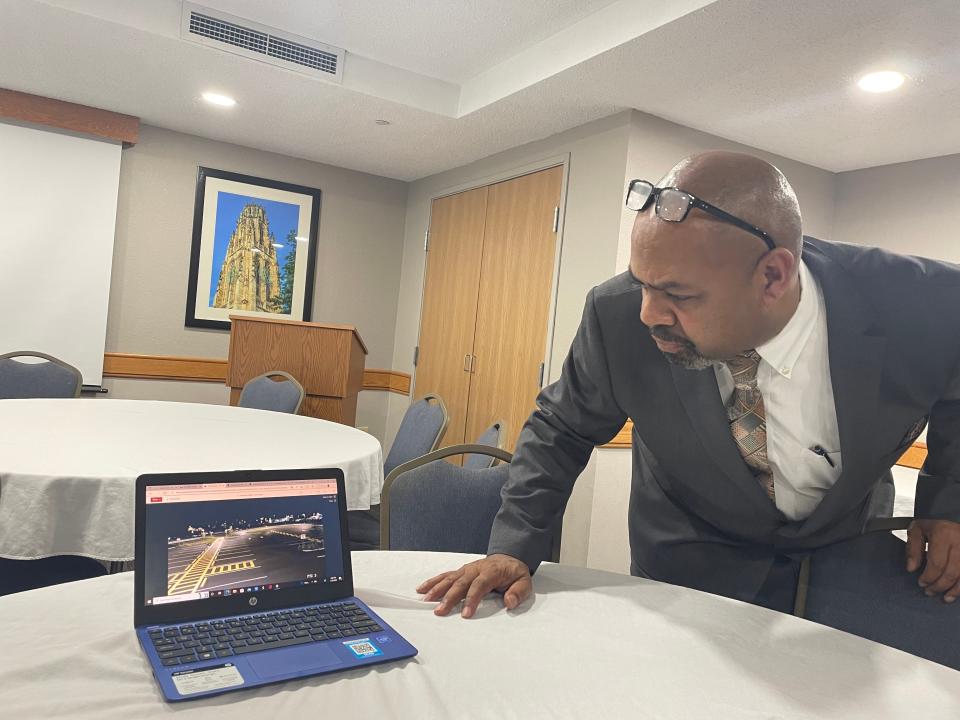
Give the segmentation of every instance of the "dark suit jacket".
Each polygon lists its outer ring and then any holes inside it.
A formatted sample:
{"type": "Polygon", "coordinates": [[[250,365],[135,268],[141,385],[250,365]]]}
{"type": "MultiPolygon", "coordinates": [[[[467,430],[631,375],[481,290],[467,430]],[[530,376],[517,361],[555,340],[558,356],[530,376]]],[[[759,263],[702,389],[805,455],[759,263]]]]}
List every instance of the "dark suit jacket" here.
{"type": "Polygon", "coordinates": [[[686,370],[668,364],[640,321],[641,289],[627,272],[613,278],[590,291],[581,323],[559,380],[541,391],[536,409],[522,430],[488,550],[516,556],[535,570],[539,558],[548,557],[552,522],[563,512],[574,483],[595,447],[609,442],[630,417],[633,421],[633,473],[629,513],[632,573],[751,601],[762,584],[776,552],[800,552],[858,535],[871,517],[891,512],[890,468],[920,432],[927,415],[929,453],[917,487],[915,516],[960,521],[960,397],[954,397],[960,361],[960,267],[930,260],[896,255],[882,250],[805,238],[803,260],[822,286],[827,314],[829,355],[844,471],[813,513],[803,521],[791,522],[775,507],[745,465],[733,441],[713,370],[686,370]]]}

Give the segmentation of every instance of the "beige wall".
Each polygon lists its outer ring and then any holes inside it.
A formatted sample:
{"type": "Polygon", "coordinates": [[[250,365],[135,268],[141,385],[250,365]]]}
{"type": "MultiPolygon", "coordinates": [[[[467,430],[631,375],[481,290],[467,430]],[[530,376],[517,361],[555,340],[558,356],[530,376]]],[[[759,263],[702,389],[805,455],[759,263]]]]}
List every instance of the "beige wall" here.
{"type": "Polygon", "coordinates": [[[895,252],[935,258],[960,263],[960,154],[842,173],[837,176],[837,207],[834,240],[881,247],[895,252]]]}
{"type": "MultiPolygon", "coordinates": [[[[761,152],[633,110],[413,183],[408,196],[404,254],[393,368],[410,371],[418,331],[424,262],[423,237],[429,221],[430,199],[447,192],[480,184],[548,157],[569,156],[569,167],[553,343],[549,351],[551,380],[556,380],[580,319],[587,290],[625,268],[629,255],[629,233],[633,216],[622,208],[626,181],[634,177],[659,178],[679,159],[694,152],[714,148],[734,149],[761,155],[778,165],[796,187],[803,209],[806,233],[830,237],[833,229],[834,174],[761,152]]],[[[629,555],[626,540],[626,496],[629,490],[630,452],[622,450],[599,450],[581,476],[565,515],[562,562],[627,571],[629,555]]],[[[388,445],[407,405],[406,398],[392,397],[387,425],[388,445]]]]}
{"type": "MultiPolygon", "coordinates": [[[[322,194],[312,319],[356,325],[370,352],[367,368],[389,368],[392,364],[396,312],[407,188],[402,182],[143,125],[138,144],[123,151],[106,345],[107,351],[130,353],[226,358],[228,347],[228,332],[183,327],[197,169],[198,165],[321,188],[322,194]]],[[[220,393],[196,383],[129,381],[112,382],[112,397],[151,397],[158,399],[220,398],[220,393]]],[[[358,404],[358,422],[382,439],[388,399],[385,392],[365,392],[358,404]]]]}
{"type": "MultiPolygon", "coordinates": [[[[424,263],[423,241],[433,197],[506,178],[550,160],[565,160],[568,172],[554,333],[548,353],[551,380],[555,380],[578,325],[586,291],[627,266],[632,215],[621,207],[626,183],[631,177],[660,178],[679,158],[710,147],[740,150],[767,158],[783,170],[799,194],[806,234],[960,261],[960,246],[954,242],[960,207],[949,199],[960,196],[960,155],[836,175],[637,112],[626,112],[408,184],[145,126],[140,144],[124,152],[106,349],[119,352],[226,357],[228,334],[182,327],[197,164],[321,187],[323,196],[314,318],[357,325],[371,350],[366,366],[413,372],[412,353],[417,342],[424,263]],[[922,219],[904,210],[925,207],[922,219]],[[931,187],[937,191],[938,204],[930,203],[931,187]]],[[[629,557],[626,526],[626,500],[629,492],[630,452],[625,450],[599,450],[578,482],[565,517],[563,562],[627,572],[629,557]]],[[[226,389],[216,385],[115,379],[104,382],[114,396],[225,403],[226,389]]],[[[389,448],[409,399],[392,393],[365,392],[360,397],[357,419],[389,448]]]]}
{"type": "MultiPolygon", "coordinates": [[[[411,183],[409,187],[393,369],[413,372],[412,360],[418,334],[425,254],[423,250],[424,234],[428,226],[431,200],[437,196],[499,180],[547,159],[565,159],[569,160],[566,202],[561,239],[561,263],[558,281],[557,309],[552,352],[548,353],[551,380],[559,375],[560,365],[578,325],[585,295],[589,288],[610,276],[614,270],[619,217],[618,206],[628,139],[629,113],[621,113],[542,140],[504,152],[474,163],[411,183]]],[[[404,398],[392,398],[387,427],[388,443],[395,431],[406,405],[404,398]]]]}
{"type": "MultiPolygon", "coordinates": [[[[774,164],[784,173],[797,193],[801,208],[804,233],[825,239],[831,239],[834,227],[834,208],[836,189],[836,175],[827,171],[667,121],[635,110],[631,115],[629,144],[623,191],[630,179],[639,178],[656,182],[677,162],[690,154],[715,149],[743,152],[761,157],[774,164]]],[[[618,268],[625,269],[629,261],[630,235],[635,214],[621,205],[621,220],[617,264],[618,268]]]]}
{"type": "MultiPolygon", "coordinates": [[[[552,347],[547,351],[550,381],[559,377],[562,362],[578,326],[587,291],[615,273],[620,198],[628,143],[629,113],[621,113],[539,141],[506,151],[477,162],[411,183],[408,199],[393,369],[413,372],[412,357],[418,334],[425,255],[423,251],[424,234],[428,226],[431,200],[443,194],[501,180],[552,158],[568,161],[566,203],[563,213],[559,274],[557,280],[556,316],[552,347]]],[[[581,478],[565,519],[568,528],[563,553],[564,563],[585,564],[593,465],[590,465],[581,478]]],[[[385,448],[389,447],[409,400],[394,394],[389,401],[385,448]]]]}

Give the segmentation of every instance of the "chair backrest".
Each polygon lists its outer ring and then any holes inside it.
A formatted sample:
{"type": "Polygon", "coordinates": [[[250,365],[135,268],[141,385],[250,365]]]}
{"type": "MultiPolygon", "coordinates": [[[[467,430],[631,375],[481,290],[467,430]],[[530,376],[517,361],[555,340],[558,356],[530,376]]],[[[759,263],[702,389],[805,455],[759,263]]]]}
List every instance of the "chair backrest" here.
{"type": "MultiPolygon", "coordinates": [[[[385,486],[381,501],[381,549],[486,553],[493,521],[501,505],[500,494],[509,474],[509,464],[479,469],[464,468],[438,459],[419,464],[421,460],[446,453],[453,448],[445,448],[409,464],[411,469],[398,468],[385,486]]],[[[459,446],[472,448],[482,454],[484,449],[479,446],[459,446]]]]}
{"type": "Polygon", "coordinates": [[[297,414],[305,395],[301,385],[294,377],[283,371],[271,371],[254,378],[247,382],[242,389],[238,405],[241,407],[297,414]],[[270,378],[279,376],[284,380],[276,381],[270,378]]]}
{"type": "Polygon", "coordinates": [[[0,399],[43,398],[71,398],[80,396],[82,376],[78,369],[52,356],[37,351],[17,351],[0,355],[0,399]],[[39,358],[42,362],[22,362],[14,359],[18,357],[39,358]]]}
{"type": "MultiPolygon", "coordinates": [[[[507,479],[512,454],[500,448],[468,444],[445,447],[396,467],[385,479],[381,495],[380,518],[380,550],[415,550],[486,553],[492,524],[501,504],[500,493],[507,479]],[[444,458],[463,454],[491,455],[504,463],[491,468],[471,469],[443,462],[444,458]]],[[[561,514],[549,530],[550,546],[540,560],[559,562],[563,519],[561,514]]]]}
{"type": "Polygon", "coordinates": [[[388,475],[393,469],[404,463],[427,454],[437,448],[448,424],[449,418],[445,405],[439,396],[429,394],[411,404],[404,415],[390,451],[384,463],[384,476],[388,475]]]}
{"type": "MultiPolygon", "coordinates": [[[[497,421],[485,430],[476,441],[475,444],[480,445],[499,448],[503,449],[503,444],[506,433],[505,428],[505,423],[502,421],[497,421]]],[[[481,469],[491,467],[496,463],[497,458],[492,455],[476,453],[465,456],[463,467],[471,469],[481,469]]]]}

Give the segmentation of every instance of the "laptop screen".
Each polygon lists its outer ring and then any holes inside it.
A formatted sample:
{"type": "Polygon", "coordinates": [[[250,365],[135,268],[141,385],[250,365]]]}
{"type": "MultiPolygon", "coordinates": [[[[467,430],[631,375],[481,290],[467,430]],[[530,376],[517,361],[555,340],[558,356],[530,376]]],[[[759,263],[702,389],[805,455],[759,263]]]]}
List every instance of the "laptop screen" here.
{"type": "Polygon", "coordinates": [[[334,584],[344,582],[343,552],[341,548],[337,482],[331,479],[316,480],[302,479],[145,486],[144,525],[144,603],[153,606],[184,601],[202,600],[255,592],[259,594],[313,584],[334,584]]]}

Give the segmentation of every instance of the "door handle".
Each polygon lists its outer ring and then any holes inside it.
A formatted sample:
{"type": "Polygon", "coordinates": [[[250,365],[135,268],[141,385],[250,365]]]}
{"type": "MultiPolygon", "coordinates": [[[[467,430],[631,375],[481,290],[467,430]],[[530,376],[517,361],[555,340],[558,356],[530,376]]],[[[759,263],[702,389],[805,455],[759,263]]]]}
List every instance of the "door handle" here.
{"type": "Polygon", "coordinates": [[[464,357],[463,372],[470,372],[471,360],[471,355],[467,353],[464,357]]]}
{"type": "Polygon", "coordinates": [[[471,354],[470,368],[469,372],[472,374],[475,373],[476,360],[477,360],[476,356],[472,355],[471,354]]]}

